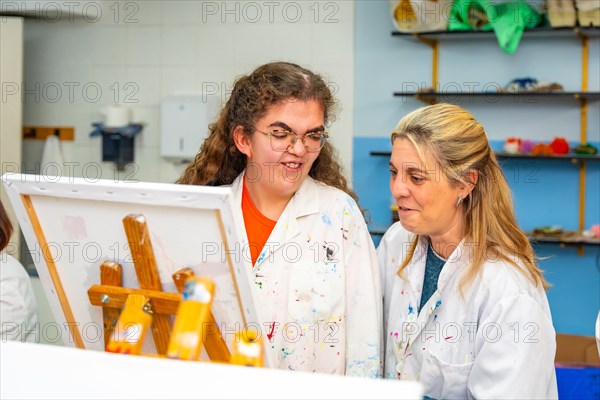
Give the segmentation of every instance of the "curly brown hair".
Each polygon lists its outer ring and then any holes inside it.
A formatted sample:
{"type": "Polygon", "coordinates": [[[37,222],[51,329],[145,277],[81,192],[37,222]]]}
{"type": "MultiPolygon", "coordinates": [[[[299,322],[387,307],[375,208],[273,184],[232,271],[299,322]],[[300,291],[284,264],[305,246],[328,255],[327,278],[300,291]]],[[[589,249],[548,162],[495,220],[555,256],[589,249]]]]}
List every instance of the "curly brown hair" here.
{"type": "Polygon", "coordinates": [[[1,201],[0,204],[0,251],[5,249],[8,244],[13,231],[12,225],[1,201]]]}
{"type": "MultiPolygon", "coordinates": [[[[246,156],[237,149],[233,137],[233,131],[238,126],[243,126],[245,135],[252,135],[255,130],[254,124],[266,114],[269,107],[290,99],[302,101],[315,100],[323,107],[325,123],[331,121],[335,112],[336,102],[330,90],[322,77],[295,64],[284,62],[275,62],[260,66],[250,74],[237,79],[230,97],[222,108],[216,121],[209,126],[209,132],[194,160],[187,167],[176,183],[214,186],[231,184],[246,167],[247,161],[246,156]]],[[[309,175],[316,180],[344,191],[358,202],[357,196],[349,187],[337,158],[337,153],[331,144],[327,142],[312,166],[309,175]]]]}

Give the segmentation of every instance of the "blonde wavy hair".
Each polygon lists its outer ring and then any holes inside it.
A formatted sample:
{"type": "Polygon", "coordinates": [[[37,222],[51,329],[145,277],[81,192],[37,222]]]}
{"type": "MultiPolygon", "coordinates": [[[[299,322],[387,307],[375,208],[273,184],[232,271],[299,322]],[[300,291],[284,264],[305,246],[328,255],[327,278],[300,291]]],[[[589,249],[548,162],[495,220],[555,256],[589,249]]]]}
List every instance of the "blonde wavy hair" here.
{"type": "MultiPolygon", "coordinates": [[[[289,100],[316,101],[323,107],[326,125],[334,117],[336,102],[329,88],[322,77],[295,64],[283,62],[275,62],[260,66],[250,74],[236,80],[230,97],[222,108],[216,121],[209,126],[209,132],[194,160],[187,167],[176,183],[185,184],[217,186],[231,184],[246,167],[247,161],[246,156],[239,151],[234,143],[233,132],[237,126],[243,126],[245,135],[254,135],[255,124],[267,111],[270,106],[289,100]]],[[[309,172],[309,176],[316,180],[344,191],[358,203],[358,197],[349,187],[337,158],[337,153],[328,141],[320,152],[309,172]]]]}
{"type": "MultiPolygon", "coordinates": [[[[402,118],[390,138],[392,143],[399,138],[407,139],[414,145],[422,161],[426,153],[432,155],[450,184],[470,184],[468,174],[471,169],[478,173],[478,179],[471,192],[462,203],[465,220],[465,243],[474,243],[471,262],[460,284],[461,292],[478,275],[487,259],[502,260],[513,266],[526,276],[536,287],[540,285],[546,290],[550,287],[537,265],[537,258],[527,237],[517,224],[510,190],[505,177],[490,146],[483,126],[467,111],[455,105],[441,103],[420,108],[402,118]]],[[[413,256],[420,237],[416,236],[408,248],[407,254],[398,270],[398,275],[402,275],[413,256]]]]}

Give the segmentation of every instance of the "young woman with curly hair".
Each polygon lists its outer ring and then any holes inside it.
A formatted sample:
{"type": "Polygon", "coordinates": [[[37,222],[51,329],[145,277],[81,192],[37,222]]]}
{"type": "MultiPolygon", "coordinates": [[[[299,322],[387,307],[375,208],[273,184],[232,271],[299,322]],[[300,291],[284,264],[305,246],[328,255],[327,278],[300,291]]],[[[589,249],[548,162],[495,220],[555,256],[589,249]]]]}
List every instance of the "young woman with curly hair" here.
{"type": "Polygon", "coordinates": [[[231,185],[239,210],[239,220],[244,222],[247,240],[242,247],[244,256],[251,264],[260,325],[263,329],[267,352],[277,368],[306,371],[378,377],[381,370],[381,296],[376,253],[354,193],[349,189],[325,128],[332,117],[335,102],[331,92],[321,77],[295,64],[279,62],[264,65],[236,81],[230,97],[221,110],[198,154],[177,183],[201,185],[231,185]]]}

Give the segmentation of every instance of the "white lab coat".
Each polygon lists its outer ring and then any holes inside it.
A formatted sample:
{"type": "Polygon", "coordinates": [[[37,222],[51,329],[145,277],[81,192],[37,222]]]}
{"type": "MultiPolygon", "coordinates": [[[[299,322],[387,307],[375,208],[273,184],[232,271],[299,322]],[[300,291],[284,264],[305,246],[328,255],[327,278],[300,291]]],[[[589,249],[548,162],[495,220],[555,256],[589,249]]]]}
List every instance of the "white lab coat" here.
{"type": "MultiPolygon", "coordinates": [[[[380,377],[382,368],[381,291],[376,252],[362,215],[353,199],[341,190],[328,186],[307,177],[290,201],[278,221],[253,268],[254,287],[267,351],[272,353],[276,368],[371,377],[380,377]]],[[[235,202],[239,205],[237,218],[243,220],[241,205],[243,172],[232,184],[235,202]]],[[[249,261],[250,255],[248,250],[244,256],[249,261]]]]}
{"type": "Polygon", "coordinates": [[[396,272],[404,259],[414,235],[407,231],[397,222],[385,234],[378,249],[384,292],[385,378],[418,380],[424,385],[425,395],[438,399],[482,398],[486,399],[497,398],[542,399],[558,397],[554,362],[556,342],[547,298],[544,289],[534,287],[526,277],[512,266],[501,260],[488,260],[484,265],[481,273],[466,289],[462,299],[458,286],[464,270],[469,264],[471,246],[462,241],[445,264],[439,276],[437,290],[419,312],[428,242],[427,238],[422,237],[405,272],[407,280],[401,279],[396,272]]]}
{"type": "Polygon", "coordinates": [[[37,311],[37,304],[30,278],[21,263],[5,252],[0,252],[0,338],[2,341],[11,340],[32,342],[39,338],[39,327],[37,311]]]}

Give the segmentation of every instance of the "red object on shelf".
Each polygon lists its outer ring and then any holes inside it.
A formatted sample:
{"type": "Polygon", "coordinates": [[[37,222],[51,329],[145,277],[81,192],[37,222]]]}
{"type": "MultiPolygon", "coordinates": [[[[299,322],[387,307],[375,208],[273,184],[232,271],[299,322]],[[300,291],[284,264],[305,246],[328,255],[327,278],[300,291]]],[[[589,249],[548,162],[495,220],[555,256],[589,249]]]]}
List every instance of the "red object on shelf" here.
{"type": "Polygon", "coordinates": [[[556,154],[568,154],[570,148],[568,142],[562,137],[555,137],[551,143],[550,144],[550,149],[551,147],[553,153],[556,154]]]}

